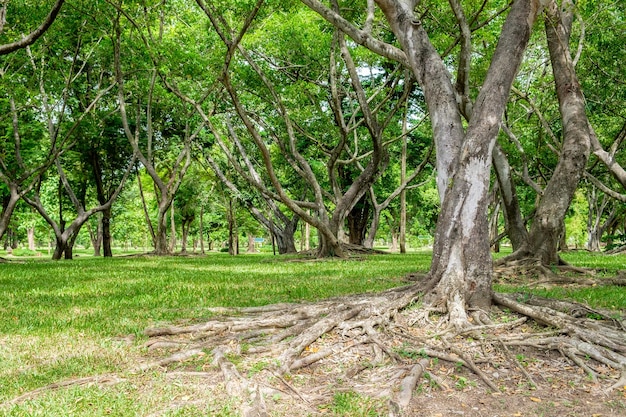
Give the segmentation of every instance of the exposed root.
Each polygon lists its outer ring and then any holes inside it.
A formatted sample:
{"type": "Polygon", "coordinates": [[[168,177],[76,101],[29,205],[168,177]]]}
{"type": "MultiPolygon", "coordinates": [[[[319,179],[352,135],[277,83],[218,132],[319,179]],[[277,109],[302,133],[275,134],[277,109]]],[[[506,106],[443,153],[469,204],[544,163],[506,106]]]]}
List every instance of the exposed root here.
{"type": "MultiPolygon", "coordinates": [[[[472,327],[455,331],[448,329],[441,331],[448,319],[440,310],[417,304],[419,287],[414,285],[376,294],[366,294],[337,298],[314,303],[290,304],[252,308],[215,310],[220,315],[207,322],[184,326],[169,326],[146,330],[152,351],[177,349],[182,352],[181,365],[198,351],[212,353],[213,365],[220,371],[228,394],[240,399],[242,415],[266,415],[274,405],[266,398],[280,396],[294,413],[315,413],[316,407],[329,403],[336,390],[352,390],[374,398],[386,397],[389,415],[401,415],[410,409],[416,388],[427,374],[429,389],[465,386],[469,374],[488,392],[500,392],[507,389],[499,368],[518,369],[531,387],[544,382],[543,377],[535,378],[512,352],[521,349],[535,349],[560,353],[573,366],[581,369],[599,384],[626,369],[626,336],[621,321],[602,311],[580,304],[519,295],[494,294],[494,301],[509,312],[470,312],[472,327]],[[243,370],[258,367],[259,362],[263,364],[264,371],[247,375],[243,370]],[[307,384],[294,384],[295,378],[306,378],[307,384]],[[238,357],[236,366],[231,359],[231,355],[238,357]]],[[[170,352],[166,359],[149,363],[169,367],[173,356],[170,352]]]]}
{"type": "Polygon", "coordinates": [[[562,264],[549,266],[542,264],[540,260],[532,258],[527,258],[508,260],[503,259],[495,262],[494,271],[494,278],[502,282],[510,284],[522,284],[529,287],[540,287],[563,286],[569,285],[586,287],[589,286],[605,286],[609,285],[618,286],[626,286],[626,271],[619,271],[615,277],[595,277],[596,270],[592,269],[576,267],[568,264],[562,264]]]}
{"type": "Polygon", "coordinates": [[[76,386],[95,385],[102,386],[118,384],[125,380],[116,375],[110,374],[108,375],[100,375],[88,377],[70,379],[50,384],[27,392],[4,403],[0,404],[0,409],[15,405],[27,400],[32,399],[46,392],[69,387],[76,386]]]}

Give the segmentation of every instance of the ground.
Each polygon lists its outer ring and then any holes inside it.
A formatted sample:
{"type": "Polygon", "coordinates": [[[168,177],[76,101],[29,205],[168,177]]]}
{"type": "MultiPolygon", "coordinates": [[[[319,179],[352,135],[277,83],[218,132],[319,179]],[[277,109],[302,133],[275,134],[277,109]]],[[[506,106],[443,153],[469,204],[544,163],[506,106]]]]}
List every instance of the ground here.
{"type": "MultiPolygon", "coordinates": [[[[427,311],[417,302],[396,311],[382,313],[378,308],[384,297],[369,296],[345,297],[314,304],[270,306],[263,308],[220,311],[221,316],[207,323],[190,323],[150,330],[148,368],[157,367],[172,370],[181,384],[208,383],[213,387],[211,398],[221,398],[221,403],[230,403],[245,416],[336,415],[367,416],[570,416],[626,416],[626,387],[622,383],[620,371],[572,350],[561,330],[543,325],[516,313],[496,307],[489,313],[490,323],[458,334],[442,326],[443,315],[427,311]],[[366,305],[359,313],[351,312],[352,307],[366,305]],[[310,330],[323,321],[322,329],[310,330]],[[378,324],[380,329],[373,331],[373,324],[378,324]],[[389,317],[388,321],[379,320],[381,316],[389,317]]],[[[398,291],[385,302],[402,299],[397,305],[407,304],[406,293],[398,291]]]]}
{"type": "MultiPolygon", "coordinates": [[[[621,313],[595,310],[581,304],[543,299],[525,294],[494,294],[495,304],[490,311],[472,313],[472,327],[460,330],[448,327],[445,314],[422,304],[418,283],[378,293],[354,295],[304,303],[270,305],[261,307],[208,309],[204,320],[167,323],[146,330],[146,339],[123,334],[109,342],[90,346],[95,356],[107,352],[121,358],[115,372],[60,381],[0,403],[0,415],[25,415],[13,407],[40,407],[41,412],[26,415],[47,415],[45,396],[52,392],[88,385],[106,397],[129,397],[148,406],[132,414],[144,416],[319,416],[556,416],[626,416],[626,334],[621,313]]],[[[94,415],[125,415],[122,410],[96,410],[99,404],[82,393],[70,406],[81,409],[84,416],[94,406],[94,415]]],[[[22,341],[0,337],[0,346],[19,345],[22,341]]],[[[64,352],[51,350],[40,354],[52,361],[64,352]]],[[[67,339],[67,354],[72,355],[74,339],[67,339]]],[[[86,391],[98,399],[101,394],[86,391]]]]}

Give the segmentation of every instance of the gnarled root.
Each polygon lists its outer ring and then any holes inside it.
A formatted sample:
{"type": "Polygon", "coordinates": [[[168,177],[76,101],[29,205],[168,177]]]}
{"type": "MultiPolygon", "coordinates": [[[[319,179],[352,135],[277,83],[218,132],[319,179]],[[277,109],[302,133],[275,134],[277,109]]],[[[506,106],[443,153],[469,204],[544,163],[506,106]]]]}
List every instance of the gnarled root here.
{"type": "MultiPolygon", "coordinates": [[[[545,380],[539,370],[536,375],[512,356],[520,349],[527,348],[560,352],[564,358],[600,382],[607,374],[602,369],[626,370],[626,337],[621,322],[610,317],[608,313],[579,304],[518,295],[494,294],[494,301],[510,312],[470,312],[467,317],[472,326],[458,329],[448,326],[448,317],[440,311],[414,302],[419,298],[419,286],[408,286],[377,294],[368,294],[337,298],[314,303],[286,304],[256,308],[220,309],[221,314],[208,322],[186,326],[172,326],[146,330],[154,347],[162,346],[172,359],[172,348],[183,352],[182,361],[198,350],[212,353],[214,368],[220,370],[227,394],[241,400],[241,412],[245,415],[266,415],[276,403],[266,401],[270,396],[287,402],[292,413],[310,413],[318,406],[329,403],[337,391],[354,391],[373,398],[386,397],[389,416],[409,412],[416,388],[424,378],[429,381],[420,389],[463,389],[472,374],[476,384],[491,393],[509,389],[500,375],[502,369],[519,370],[533,387],[545,380]],[[262,364],[262,371],[251,372],[262,364]],[[238,357],[236,366],[230,358],[238,357]]],[[[152,362],[169,368],[172,362],[152,362]]]]}

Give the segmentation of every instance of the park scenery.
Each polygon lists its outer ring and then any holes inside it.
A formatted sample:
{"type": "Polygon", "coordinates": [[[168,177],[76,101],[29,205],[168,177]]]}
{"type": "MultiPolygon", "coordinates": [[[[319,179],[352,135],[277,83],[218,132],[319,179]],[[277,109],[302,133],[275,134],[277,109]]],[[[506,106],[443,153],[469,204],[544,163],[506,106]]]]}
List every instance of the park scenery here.
{"type": "Polygon", "coordinates": [[[0,0],[0,416],[425,416],[625,416],[626,412],[626,68],[626,4],[620,0],[281,0],[0,0]]]}

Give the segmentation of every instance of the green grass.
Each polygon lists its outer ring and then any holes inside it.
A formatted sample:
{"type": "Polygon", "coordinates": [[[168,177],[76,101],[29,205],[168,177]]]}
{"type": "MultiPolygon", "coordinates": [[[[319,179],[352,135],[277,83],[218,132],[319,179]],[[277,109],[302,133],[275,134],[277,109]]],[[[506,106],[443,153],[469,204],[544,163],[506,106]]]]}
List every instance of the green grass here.
{"type": "MultiPolygon", "coordinates": [[[[549,288],[534,288],[527,286],[496,285],[494,290],[505,292],[522,292],[550,298],[564,299],[588,304],[592,307],[626,311],[626,288],[617,286],[575,287],[562,287],[556,286],[549,288]]],[[[619,270],[626,269],[626,255],[605,255],[601,253],[592,253],[585,251],[573,251],[560,254],[564,260],[575,266],[585,268],[591,268],[595,270],[595,276],[599,278],[615,276],[619,270]]],[[[576,274],[572,276],[580,276],[576,274]]]]}
{"type": "Polygon", "coordinates": [[[32,261],[0,265],[0,313],[5,320],[0,321],[0,334],[31,334],[52,333],[69,328],[108,336],[142,332],[147,325],[183,318],[202,318],[207,316],[206,307],[229,306],[257,306],[271,303],[316,300],[342,294],[378,291],[402,284],[401,278],[409,272],[428,268],[429,254],[376,256],[361,260],[332,260],[312,262],[289,262],[285,258],[266,255],[241,255],[234,258],[224,254],[213,254],[207,257],[152,257],[104,259],[100,258],[79,259],[71,262],[32,261]]]}
{"type": "MultiPolygon", "coordinates": [[[[388,255],[349,260],[299,261],[289,258],[261,254],[232,257],[225,254],[214,254],[204,257],[143,257],[106,259],[81,257],[71,262],[63,261],[30,260],[0,264],[0,403],[34,389],[62,380],[123,371],[132,368],[135,360],[142,357],[141,344],[145,328],[169,322],[203,320],[211,315],[207,308],[223,306],[255,306],[281,302],[311,301],[344,294],[378,291],[405,284],[402,279],[408,272],[428,269],[431,254],[419,253],[406,256],[388,255]],[[117,339],[130,334],[136,336],[136,342],[129,346],[117,339]]],[[[136,387],[119,384],[103,391],[88,387],[77,387],[49,392],[9,409],[10,416],[53,415],[117,415],[121,416],[146,415],[168,396],[160,385],[153,382],[154,376],[146,375],[149,395],[145,400],[133,391],[136,387]]],[[[195,409],[180,410],[165,415],[231,415],[222,403],[211,411],[195,409]]]]}
{"type": "MultiPolygon", "coordinates": [[[[210,317],[208,308],[222,306],[254,306],[283,302],[311,301],[351,293],[373,292],[405,284],[402,277],[411,272],[427,271],[430,261],[430,252],[402,255],[371,256],[350,260],[296,261],[292,258],[262,254],[231,257],[225,254],[212,254],[205,257],[120,257],[111,259],[80,257],[73,261],[24,260],[0,264],[0,403],[37,388],[68,379],[112,373],[124,378],[124,382],[104,387],[78,386],[48,391],[18,405],[0,409],[0,416],[136,416],[147,415],[166,408],[171,399],[193,397],[201,390],[203,398],[207,398],[206,384],[199,388],[184,384],[173,384],[159,372],[133,374],[129,372],[147,354],[142,348],[145,328],[165,323],[197,321],[210,317]],[[128,345],[120,337],[134,334],[136,340],[128,345]]],[[[531,290],[533,293],[587,302],[594,306],[626,310],[626,289],[614,287],[596,287],[580,289],[531,290]]],[[[575,265],[599,267],[608,275],[626,266],[626,256],[601,256],[580,252],[563,255],[575,265]]],[[[366,414],[377,408],[377,404],[347,395],[336,398],[326,409],[335,415],[366,414]],[[356,409],[365,404],[365,409],[356,409]]],[[[214,403],[203,408],[192,405],[163,413],[168,416],[236,415],[237,408],[234,404],[214,403]]],[[[496,290],[517,291],[529,289],[507,286],[496,290]]],[[[259,372],[266,365],[259,362],[259,372]]]]}

